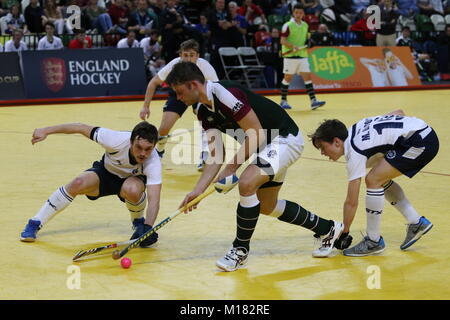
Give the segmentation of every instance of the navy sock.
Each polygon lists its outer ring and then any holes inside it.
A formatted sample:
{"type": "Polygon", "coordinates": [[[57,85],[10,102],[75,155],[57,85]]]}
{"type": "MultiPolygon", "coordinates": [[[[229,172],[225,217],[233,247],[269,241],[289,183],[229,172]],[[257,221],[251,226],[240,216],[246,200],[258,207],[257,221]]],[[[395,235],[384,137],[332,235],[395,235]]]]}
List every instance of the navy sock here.
{"type": "Polygon", "coordinates": [[[259,215],[260,210],[260,206],[259,202],[255,207],[242,207],[239,202],[237,210],[237,224],[236,237],[233,243],[233,247],[243,247],[249,251],[249,246],[252,235],[256,226],[259,215]]]}
{"type": "Polygon", "coordinates": [[[285,209],[283,213],[278,219],[285,222],[292,224],[298,225],[308,229],[314,232],[318,235],[325,235],[330,231],[334,221],[324,219],[308,211],[296,203],[292,202],[286,200],[286,205],[285,209]]]}

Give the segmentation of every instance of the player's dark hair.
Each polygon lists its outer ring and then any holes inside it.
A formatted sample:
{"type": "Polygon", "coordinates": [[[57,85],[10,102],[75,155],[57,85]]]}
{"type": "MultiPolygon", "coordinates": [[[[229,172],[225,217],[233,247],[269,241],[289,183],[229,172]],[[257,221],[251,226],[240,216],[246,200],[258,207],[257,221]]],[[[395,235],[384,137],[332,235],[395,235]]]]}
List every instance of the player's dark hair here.
{"type": "Polygon", "coordinates": [[[196,40],[192,39],[190,39],[181,43],[180,46],[179,52],[191,50],[193,50],[198,53],[200,53],[200,48],[199,44],[196,40]]]}
{"type": "Polygon", "coordinates": [[[180,62],[175,64],[172,70],[169,74],[166,79],[166,83],[170,86],[184,84],[191,81],[198,81],[203,84],[205,83],[205,78],[202,72],[197,65],[191,62],[180,62]]]}
{"type": "Polygon", "coordinates": [[[348,131],[344,123],[336,119],[330,120],[324,120],[316,130],[313,134],[307,135],[311,140],[314,147],[318,148],[317,141],[323,141],[328,143],[332,143],[333,139],[336,137],[343,141],[347,139],[348,135],[348,131]]]}
{"type": "Polygon", "coordinates": [[[292,13],[295,9],[299,9],[304,10],[304,6],[300,3],[297,3],[292,9],[292,13]]]}
{"type": "Polygon", "coordinates": [[[156,144],[158,140],[158,131],[156,127],[146,121],[142,121],[135,126],[131,134],[130,140],[133,143],[137,137],[138,138],[144,139],[153,144],[156,144]]]}

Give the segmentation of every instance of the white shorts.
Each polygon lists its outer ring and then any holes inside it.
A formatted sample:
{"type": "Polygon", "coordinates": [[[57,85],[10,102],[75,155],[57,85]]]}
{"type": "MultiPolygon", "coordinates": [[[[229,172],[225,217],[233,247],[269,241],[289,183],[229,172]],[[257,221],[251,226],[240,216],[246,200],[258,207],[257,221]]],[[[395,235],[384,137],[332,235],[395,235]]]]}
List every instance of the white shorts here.
{"type": "Polygon", "coordinates": [[[283,73],[286,74],[299,74],[300,72],[305,73],[311,72],[308,60],[308,58],[294,58],[290,59],[288,58],[284,58],[283,61],[283,73]]]}
{"type": "Polygon", "coordinates": [[[262,163],[256,164],[267,174],[273,176],[272,182],[283,183],[288,168],[300,158],[304,148],[304,141],[300,130],[296,136],[290,134],[286,137],[278,136],[272,140],[273,141],[257,154],[257,157],[262,160],[262,163]],[[270,164],[270,167],[267,165],[270,164]]]}

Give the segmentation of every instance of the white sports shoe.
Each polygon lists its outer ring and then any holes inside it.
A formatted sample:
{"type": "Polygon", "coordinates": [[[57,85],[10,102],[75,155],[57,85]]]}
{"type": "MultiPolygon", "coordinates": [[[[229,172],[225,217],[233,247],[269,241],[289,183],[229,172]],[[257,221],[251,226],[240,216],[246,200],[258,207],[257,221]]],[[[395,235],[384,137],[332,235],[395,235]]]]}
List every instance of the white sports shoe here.
{"type": "Polygon", "coordinates": [[[227,254],[216,262],[216,266],[222,270],[225,271],[229,272],[234,271],[242,267],[246,264],[248,256],[248,252],[245,248],[241,247],[232,247],[227,254]]]}
{"type": "Polygon", "coordinates": [[[317,240],[318,246],[317,244],[317,248],[313,251],[312,256],[318,258],[328,257],[332,251],[334,243],[339,237],[342,232],[344,227],[342,223],[334,221],[332,222],[334,223],[328,234],[320,236],[317,240]]]}

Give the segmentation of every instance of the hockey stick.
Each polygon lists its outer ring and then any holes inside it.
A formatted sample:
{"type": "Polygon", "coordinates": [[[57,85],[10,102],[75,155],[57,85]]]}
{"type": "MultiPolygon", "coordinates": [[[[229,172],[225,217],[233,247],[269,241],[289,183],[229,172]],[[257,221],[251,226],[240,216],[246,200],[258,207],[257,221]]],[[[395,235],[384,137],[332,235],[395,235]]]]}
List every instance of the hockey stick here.
{"type": "Polygon", "coordinates": [[[193,132],[195,129],[196,128],[191,128],[191,129],[184,131],[172,134],[164,135],[166,136],[161,136],[158,138],[158,142],[160,142],[164,140],[167,140],[173,137],[179,136],[185,134],[189,132],[193,132]]]}
{"type": "Polygon", "coordinates": [[[116,248],[123,245],[127,245],[134,242],[136,240],[129,240],[121,242],[115,243],[114,243],[95,248],[85,250],[81,250],[74,256],[72,260],[75,261],[82,257],[83,257],[97,253],[106,249],[115,248],[116,248]]]}
{"type": "Polygon", "coordinates": [[[211,194],[216,190],[212,187],[211,189],[201,194],[197,197],[192,200],[184,206],[175,211],[174,213],[162,221],[157,225],[142,235],[122,250],[120,251],[116,249],[113,253],[113,259],[118,259],[122,257],[129,251],[137,247],[145,240],[155,232],[179,215],[179,214],[183,212],[188,208],[198,203],[203,199],[211,194]]]}
{"type": "Polygon", "coordinates": [[[308,45],[303,45],[305,46],[298,47],[298,49],[297,50],[291,49],[283,53],[282,52],[282,57],[283,57],[291,53],[299,51],[303,49],[308,48],[308,45]]]}

